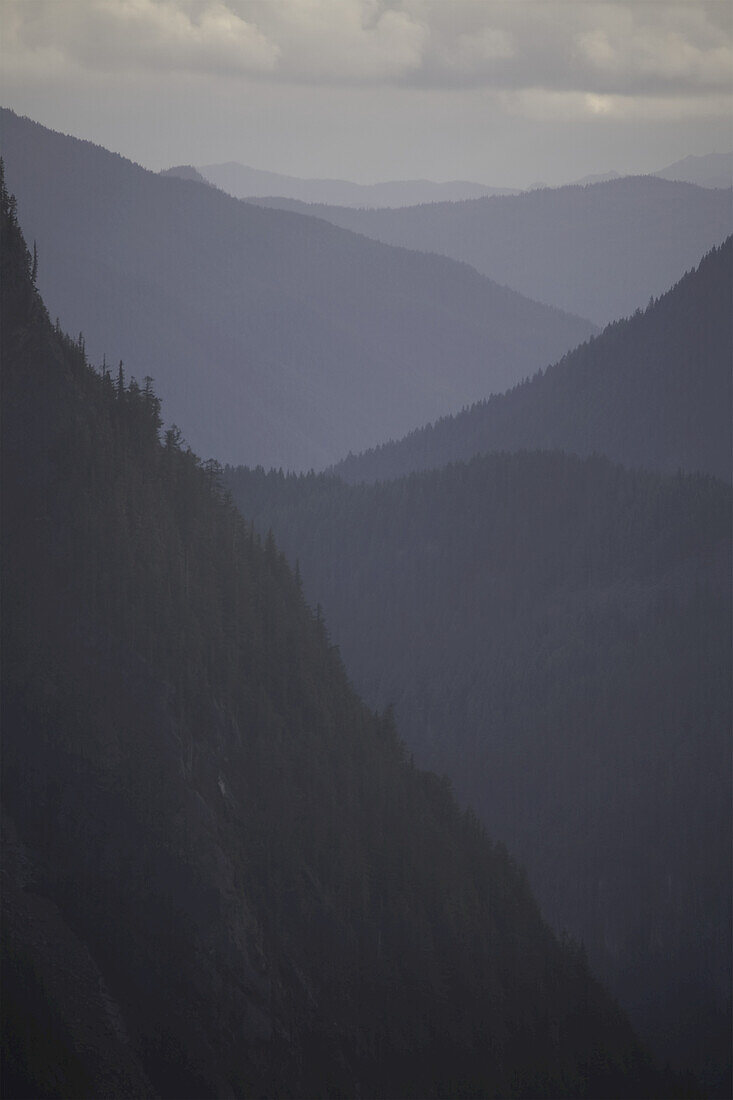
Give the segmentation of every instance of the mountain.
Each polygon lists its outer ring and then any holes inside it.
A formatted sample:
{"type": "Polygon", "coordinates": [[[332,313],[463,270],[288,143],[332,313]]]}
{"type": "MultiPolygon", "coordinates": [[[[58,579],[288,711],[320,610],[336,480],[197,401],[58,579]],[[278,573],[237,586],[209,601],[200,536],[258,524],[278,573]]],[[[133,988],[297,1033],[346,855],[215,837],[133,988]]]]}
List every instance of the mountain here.
{"type": "MultiPolygon", "coordinates": [[[[733,153],[714,153],[698,156],[690,155],[650,174],[658,178],[694,184],[701,187],[715,189],[730,189],[733,184],[733,153]]],[[[586,185],[621,178],[620,174],[614,170],[605,173],[591,174],[575,181],[578,185],[586,185]]]]}
{"type": "MultiPolygon", "coordinates": [[[[428,202],[453,201],[502,194],[516,194],[516,190],[491,187],[481,184],[457,180],[440,183],[421,179],[363,184],[337,179],[305,179],[252,168],[236,162],[200,166],[197,171],[208,181],[236,198],[245,199],[254,197],[275,196],[315,203],[323,203],[351,207],[399,207],[428,202]]],[[[173,168],[170,173],[178,173],[179,169],[173,168]]]]}
{"type": "Polygon", "coordinates": [[[89,358],[100,363],[104,353],[122,356],[128,373],[139,379],[152,375],[173,421],[186,425],[187,439],[202,454],[230,461],[260,462],[298,469],[329,465],[351,449],[363,449],[512,384],[590,335],[590,324],[531,302],[452,261],[380,245],[317,220],[243,203],[210,186],[151,173],[94,145],[58,134],[6,111],[0,117],[8,186],[19,195],[19,218],[28,240],[38,242],[38,283],[50,311],[72,332],[83,330],[89,358]]]}
{"type": "Polygon", "coordinates": [[[597,183],[604,182],[621,178],[619,173],[613,170],[603,173],[596,173],[587,175],[577,180],[573,181],[573,185],[584,186],[597,183]]]}
{"type": "Polygon", "coordinates": [[[656,172],[655,175],[664,179],[688,182],[706,188],[730,189],[733,184],[733,153],[714,153],[701,156],[688,156],[656,172]]]}
{"type": "Polygon", "coordinates": [[[579,948],[560,943],[543,923],[519,868],[454,801],[445,782],[409,763],[389,714],[374,715],[355,696],[321,618],[308,610],[299,585],[270,537],[262,545],[222,491],[216,465],[199,462],[170,428],[159,442],[160,404],[152,389],[90,369],[82,346],[52,327],[33,282],[35,269],[3,185],[0,203],[2,343],[3,1095],[16,1097],[473,1096],[666,1096],[669,1083],[655,1074],[621,1013],[589,973],[579,948]]]}
{"type": "Polygon", "coordinates": [[[209,182],[196,168],[190,165],[180,165],[163,170],[159,173],[161,176],[181,178],[182,179],[192,180],[199,183],[208,184],[209,182]]]}
{"type": "Polygon", "coordinates": [[[270,528],[291,561],[298,561],[308,599],[322,608],[354,684],[373,707],[392,705],[400,728],[418,763],[447,773],[464,803],[523,861],[545,917],[585,944],[591,966],[609,986],[660,1057],[701,1076],[707,1096],[730,1096],[731,884],[731,487],[705,476],[662,476],[623,469],[602,458],[581,459],[555,452],[489,455],[386,483],[351,485],[323,474],[300,477],[240,469],[225,473],[235,501],[261,531],[270,528]]]}
{"type": "Polygon", "coordinates": [[[608,327],[601,335],[565,356],[562,360],[516,388],[414,432],[401,440],[343,460],[334,471],[349,481],[384,479],[497,450],[546,449],[558,448],[581,454],[601,453],[623,463],[667,470],[702,470],[730,481],[732,444],[730,411],[732,396],[731,363],[733,359],[733,239],[729,238],[721,247],[713,250],[667,294],[630,318],[608,327]]]}
{"type": "Polygon", "coordinates": [[[691,266],[733,231],[733,208],[730,191],[714,191],[648,176],[623,178],[583,187],[576,185],[454,203],[437,203],[398,210],[354,210],[321,206],[304,207],[282,200],[257,200],[262,204],[306,212],[345,228],[391,244],[442,254],[467,263],[483,274],[534,299],[587,318],[601,326],[629,314],[666,291],[691,266]]]}

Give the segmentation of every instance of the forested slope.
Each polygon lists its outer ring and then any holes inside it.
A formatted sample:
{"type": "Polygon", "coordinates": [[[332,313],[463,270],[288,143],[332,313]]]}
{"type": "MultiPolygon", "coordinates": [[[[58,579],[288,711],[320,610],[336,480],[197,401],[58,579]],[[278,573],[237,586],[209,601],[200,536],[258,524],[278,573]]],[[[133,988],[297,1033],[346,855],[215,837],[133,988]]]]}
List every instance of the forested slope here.
{"type": "Polygon", "coordinates": [[[53,329],[32,283],[33,266],[3,188],[1,206],[3,666],[3,1095],[16,1097],[413,1096],[668,1096],[668,1084],[652,1073],[623,1016],[591,976],[579,952],[558,942],[543,923],[520,870],[453,801],[445,783],[409,764],[388,715],[375,716],[355,696],[321,619],[309,612],[296,580],[270,538],[262,545],[219,488],[217,471],[181,447],[173,430],[159,443],[160,406],[150,386],[94,373],[81,347],[53,329]]]}
{"type": "Polygon", "coordinates": [[[731,424],[733,339],[733,238],[729,238],[660,299],[628,319],[609,326],[602,334],[519,386],[413,432],[402,440],[353,456],[336,465],[335,472],[348,481],[386,479],[492,451],[528,448],[562,449],[580,454],[601,453],[623,463],[667,470],[703,471],[731,480],[732,428],[731,424]]]}
{"type": "Polygon", "coordinates": [[[154,375],[169,418],[186,428],[187,441],[205,457],[302,469],[325,467],[353,449],[364,449],[511,385],[591,335],[594,326],[523,298],[456,262],[381,245],[318,220],[243,203],[210,186],[150,172],[93,144],[59,134],[0,110],[0,139],[10,189],[18,195],[18,217],[29,242],[36,240],[43,256],[37,280],[49,309],[67,331],[84,333],[88,353],[98,363],[104,354],[122,360],[135,376],[154,375]]]}
{"type": "Polygon", "coordinates": [[[711,1095],[726,1096],[730,1090],[731,750],[731,487],[707,477],[670,477],[627,471],[603,459],[527,452],[488,456],[382,484],[350,486],[326,475],[298,478],[241,469],[226,472],[235,500],[263,531],[271,527],[292,561],[298,558],[307,597],[322,606],[353,680],[368,702],[381,708],[393,703],[400,728],[418,763],[444,770],[490,830],[521,856],[546,917],[585,942],[591,961],[662,1056],[702,1073],[711,1095]]]}
{"type": "Polygon", "coordinates": [[[646,176],[625,178],[589,185],[539,189],[512,196],[495,196],[461,202],[424,204],[400,210],[354,210],[330,206],[304,205],[281,199],[261,200],[263,204],[310,213],[341,226],[391,244],[443,254],[468,263],[483,274],[526,295],[604,325],[630,313],[666,291],[692,265],[733,231],[732,190],[708,190],[689,184],[646,176]]]}

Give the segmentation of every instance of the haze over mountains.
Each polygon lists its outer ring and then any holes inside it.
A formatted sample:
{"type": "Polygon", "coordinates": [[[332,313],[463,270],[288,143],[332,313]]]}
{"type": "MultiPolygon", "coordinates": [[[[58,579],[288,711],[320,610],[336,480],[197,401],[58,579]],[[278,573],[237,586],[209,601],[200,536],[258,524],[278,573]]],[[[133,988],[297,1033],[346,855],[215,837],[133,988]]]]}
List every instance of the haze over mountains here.
{"type": "Polygon", "coordinates": [[[642,312],[608,327],[603,333],[516,388],[409,434],[406,438],[337,463],[334,472],[349,482],[384,480],[488,452],[528,449],[560,449],[583,455],[601,453],[626,464],[668,471],[701,471],[731,480],[733,378],[730,365],[733,341],[733,238],[728,238],[673,288],[642,312]]]}
{"type": "Polygon", "coordinates": [[[234,162],[197,166],[197,170],[206,180],[235,197],[245,199],[257,196],[275,195],[307,202],[319,202],[352,207],[398,207],[427,202],[453,201],[492,195],[516,193],[516,189],[491,187],[483,184],[457,180],[440,183],[427,180],[403,180],[364,184],[335,179],[305,179],[256,169],[234,162]]]}
{"type": "MultiPolygon", "coordinates": [[[[188,166],[153,174],[115,154],[2,111],[0,149],[17,202],[0,195],[3,686],[3,1094],[33,1097],[514,1097],[731,1097],[731,786],[733,551],[731,532],[732,192],[650,177],[394,209],[312,206],[287,198],[241,202],[188,166]],[[528,298],[510,279],[574,303],[574,314],[528,298]],[[633,1030],[686,1078],[657,1073],[633,1030]],[[384,227],[411,237],[410,248],[370,238],[384,227]],[[332,467],[327,474],[288,475],[267,466],[332,467]],[[438,245],[473,254],[460,260],[428,251],[438,245]],[[500,269],[494,281],[472,264],[500,269]]],[[[686,160],[672,169],[703,177],[711,165],[686,160]]]]}
{"type": "Polygon", "coordinates": [[[701,156],[690,155],[679,160],[655,173],[658,177],[673,180],[688,182],[707,188],[718,188],[729,189],[733,184],[733,152],[727,153],[714,153],[701,156]]]}
{"type": "MultiPolygon", "coordinates": [[[[306,202],[351,207],[386,207],[395,208],[432,202],[464,200],[495,195],[519,194],[522,188],[501,188],[465,181],[436,182],[427,180],[405,180],[366,184],[334,179],[307,179],[253,168],[236,162],[196,166],[184,165],[168,168],[161,173],[206,181],[239,198],[279,197],[306,202]]],[[[688,156],[651,174],[656,177],[692,183],[709,188],[729,188],[733,183],[733,154],[715,154],[688,156]]],[[[620,178],[621,173],[611,171],[603,173],[593,173],[571,183],[582,185],[620,178]]]]}
{"type": "Polygon", "coordinates": [[[581,187],[571,186],[455,203],[438,203],[395,210],[355,210],[322,206],[303,207],[277,199],[257,200],[263,204],[311,213],[343,227],[392,244],[439,253],[468,263],[481,273],[530,297],[602,324],[630,314],[664,292],[707,252],[733,231],[733,206],[730,190],[710,190],[643,175],[581,187]]]}
{"type": "Polygon", "coordinates": [[[445,783],[408,762],[389,715],[375,716],[355,695],[321,618],[308,611],[299,585],[270,537],[263,545],[220,490],[216,469],[182,448],[173,429],[160,440],[161,409],[154,391],[91,369],[80,344],[53,328],[33,283],[35,269],[3,185],[0,191],[0,330],[2,334],[3,921],[2,1090],[5,1097],[182,1098],[265,1096],[441,1097],[450,1096],[672,1096],[676,1083],[655,1072],[618,1008],[590,974],[579,949],[557,940],[545,925],[517,867],[455,803],[445,783]]]}
{"type": "MultiPolygon", "coordinates": [[[[649,175],[673,181],[685,182],[712,189],[729,189],[733,184],[733,153],[713,153],[702,155],[689,155],[649,175]]],[[[613,171],[592,174],[571,182],[583,185],[621,178],[621,173],[613,171]]]]}
{"type": "Polygon", "coordinates": [[[83,331],[90,357],[119,356],[137,379],[152,375],[172,417],[198,452],[224,460],[298,468],[325,467],[347,453],[402,434],[419,424],[511,385],[592,334],[592,324],[533,302],[448,259],[385,246],[314,219],[244,203],[199,183],[156,175],[87,142],[57,134],[5,110],[0,119],[8,185],[17,193],[20,224],[39,250],[39,285],[53,314],[71,331],[83,331]]]}

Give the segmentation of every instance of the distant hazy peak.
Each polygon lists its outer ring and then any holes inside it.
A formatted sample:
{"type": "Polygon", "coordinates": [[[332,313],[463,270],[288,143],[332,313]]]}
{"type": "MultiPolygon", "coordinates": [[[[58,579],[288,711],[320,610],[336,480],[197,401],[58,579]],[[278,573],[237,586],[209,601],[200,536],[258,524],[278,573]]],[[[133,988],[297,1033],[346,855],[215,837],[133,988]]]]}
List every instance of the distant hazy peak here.
{"type": "Polygon", "coordinates": [[[237,198],[271,197],[275,196],[307,202],[352,207],[399,207],[439,201],[456,201],[499,194],[516,194],[514,190],[497,188],[474,182],[461,180],[438,182],[422,179],[397,180],[366,184],[335,178],[301,178],[250,167],[237,162],[198,166],[198,171],[208,181],[237,198]]]}
{"type": "Polygon", "coordinates": [[[575,185],[590,185],[615,180],[620,178],[620,173],[613,170],[606,172],[587,175],[575,181],[575,185]]]}
{"type": "Polygon", "coordinates": [[[656,176],[670,180],[692,183],[705,188],[730,188],[733,184],[733,152],[703,154],[701,155],[689,155],[657,171],[656,176]]]}

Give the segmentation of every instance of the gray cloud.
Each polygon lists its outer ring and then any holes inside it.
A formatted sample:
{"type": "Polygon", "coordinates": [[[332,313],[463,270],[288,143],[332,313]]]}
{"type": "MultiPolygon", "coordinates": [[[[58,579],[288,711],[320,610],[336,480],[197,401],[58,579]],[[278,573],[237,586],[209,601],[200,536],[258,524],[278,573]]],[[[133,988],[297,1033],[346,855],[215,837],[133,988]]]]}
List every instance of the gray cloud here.
{"type": "Polygon", "coordinates": [[[719,112],[721,95],[730,94],[733,71],[732,9],[727,2],[644,0],[567,0],[563,4],[547,0],[226,0],[4,0],[5,60],[11,76],[86,71],[189,71],[218,79],[257,78],[280,83],[338,85],[382,84],[443,89],[470,87],[535,94],[540,91],[611,97],[666,97],[679,104],[685,98],[708,99],[711,109],[719,112]]]}
{"type": "Polygon", "coordinates": [[[55,71],[152,71],[169,70],[246,75],[275,70],[280,52],[276,44],[266,38],[256,26],[242,18],[233,7],[219,1],[192,6],[172,0],[36,0],[30,3],[7,1],[3,4],[6,64],[19,73],[42,76],[49,63],[55,71]]]}
{"type": "Polygon", "coordinates": [[[611,95],[705,95],[730,89],[733,76],[733,39],[730,19],[722,19],[721,4],[648,2],[577,2],[553,3],[546,0],[513,3],[464,4],[467,25],[455,35],[448,24],[437,34],[421,75],[447,85],[467,83],[502,89],[539,89],[611,95]]]}

